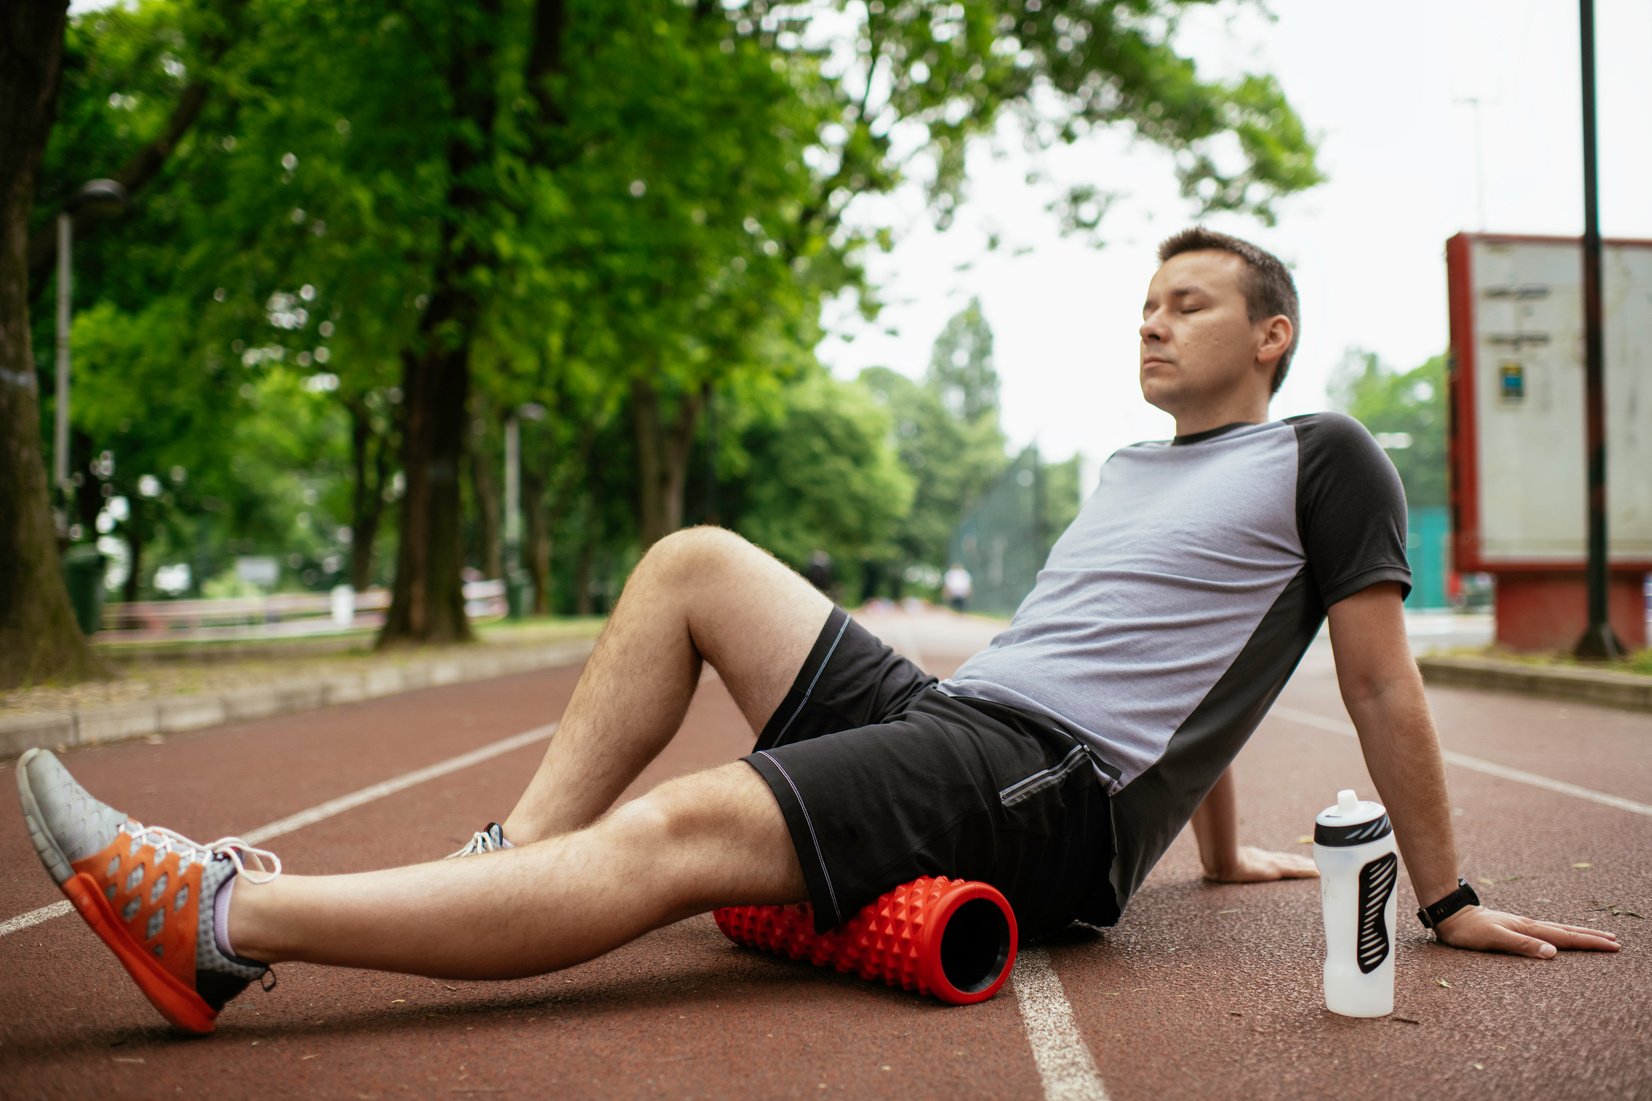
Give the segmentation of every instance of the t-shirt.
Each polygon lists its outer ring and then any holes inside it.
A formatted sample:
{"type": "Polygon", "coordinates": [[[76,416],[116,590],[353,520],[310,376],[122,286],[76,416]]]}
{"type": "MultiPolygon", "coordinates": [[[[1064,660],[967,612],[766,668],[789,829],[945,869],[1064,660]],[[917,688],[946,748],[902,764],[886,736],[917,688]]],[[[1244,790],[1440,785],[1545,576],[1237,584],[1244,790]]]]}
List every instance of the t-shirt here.
{"type": "Polygon", "coordinates": [[[1103,466],[1099,486],[1058,541],[1008,628],[939,687],[951,695],[997,702],[1052,720],[1085,744],[1111,797],[1115,850],[1110,876],[1115,897],[1113,912],[1090,920],[1114,920],[1267,712],[1317,633],[1329,606],[1373,584],[1393,580],[1409,591],[1404,492],[1391,462],[1361,424],[1341,414],[1316,414],[1260,424],[1241,424],[1120,449],[1103,466]]]}

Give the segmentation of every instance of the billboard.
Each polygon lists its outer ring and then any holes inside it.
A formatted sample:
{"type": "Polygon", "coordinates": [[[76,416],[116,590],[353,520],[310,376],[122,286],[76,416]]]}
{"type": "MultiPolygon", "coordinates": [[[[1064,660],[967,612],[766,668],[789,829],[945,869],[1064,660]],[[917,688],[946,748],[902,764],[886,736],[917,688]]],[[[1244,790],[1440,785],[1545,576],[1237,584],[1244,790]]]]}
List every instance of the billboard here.
{"type": "MultiPolygon", "coordinates": [[[[1447,242],[1451,346],[1451,474],[1455,564],[1462,571],[1554,571],[1583,569],[1587,556],[1582,251],[1580,239],[1459,233],[1447,242]]],[[[1602,282],[1607,460],[1608,565],[1613,571],[1652,570],[1652,241],[1604,241],[1602,282]]]]}

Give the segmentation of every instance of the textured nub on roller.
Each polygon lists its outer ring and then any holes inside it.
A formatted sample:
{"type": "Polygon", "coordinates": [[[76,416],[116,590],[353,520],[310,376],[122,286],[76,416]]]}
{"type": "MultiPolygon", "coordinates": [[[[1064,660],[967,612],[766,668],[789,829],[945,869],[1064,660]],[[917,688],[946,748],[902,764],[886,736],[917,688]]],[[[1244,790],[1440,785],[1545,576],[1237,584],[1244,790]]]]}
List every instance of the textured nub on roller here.
{"type": "Polygon", "coordinates": [[[971,1004],[991,998],[1008,978],[1016,952],[1017,928],[1011,907],[996,889],[984,883],[923,876],[881,896],[846,923],[823,934],[815,933],[809,904],[729,907],[713,912],[720,929],[736,943],[934,996],[951,1004],[971,1004]]]}

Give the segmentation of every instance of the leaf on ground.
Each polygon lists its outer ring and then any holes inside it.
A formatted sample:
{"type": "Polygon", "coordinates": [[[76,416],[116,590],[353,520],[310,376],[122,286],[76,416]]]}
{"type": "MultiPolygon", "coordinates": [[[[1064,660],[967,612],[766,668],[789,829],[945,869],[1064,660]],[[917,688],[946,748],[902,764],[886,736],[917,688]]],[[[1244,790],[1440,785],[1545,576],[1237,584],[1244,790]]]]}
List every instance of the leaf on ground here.
{"type": "Polygon", "coordinates": [[[1396,1022],[1414,1025],[1420,1025],[1420,1020],[1403,1016],[1393,1015],[1390,1019],[1396,1022]]]}
{"type": "Polygon", "coordinates": [[[1446,988],[1451,988],[1452,984],[1445,978],[1438,978],[1434,981],[1441,987],[1446,988]]]}
{"type": "Polygon", "coordinates": [[[1572,865],[1573,868],[1578,869],[1588,869],[1592,868],[1592,862],[1577,862],[1572,865]]]}
{"type": "Polygon", "coordinates": [[[1590,908],[1590,912],[1607,912],[1613,917],[1627,916],[1642,919],[1643,915],[1636,911],[1614,904],[1605,904],[1590,908]]]}
{"type": "Polygon", "coordinates": [[[1313,839],[1312,835],[1300,835],[1297,839],[1297,844],[1309,844],[1313,843],[1313,839]]]}

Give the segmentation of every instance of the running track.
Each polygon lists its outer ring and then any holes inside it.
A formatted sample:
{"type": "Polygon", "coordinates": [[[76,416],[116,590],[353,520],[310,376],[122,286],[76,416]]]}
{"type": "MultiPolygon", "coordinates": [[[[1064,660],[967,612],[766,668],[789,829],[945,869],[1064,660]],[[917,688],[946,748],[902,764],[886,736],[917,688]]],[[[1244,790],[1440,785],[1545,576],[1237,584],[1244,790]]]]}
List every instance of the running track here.
{"type": "MultiPolygon", "coordinates": [[[[983,1006],[956,1009],[732,948],[705,916],[669,927],[603,959],[557,975],[508,983],[470,983],[282,965],[274,993],[251,991],[228,1007],[213,1038],[189,1041],[170,1033],[78,919],[58,917],[60,897],[38,866],[13,803],[9,761],[0,771],[0,1098],[108,1096],[546,1097],[1257,1098],[1652,1098],[1652,972],[1643,949],[1652,885],[1652,716],[1438,688],[1430,692],[1446,749],[1465,872],[1493,903],[1618,932],[1624,952],[1540,962],[1464,954],[1432,944],[1407,915],[1416,903],[1401,886],[1396,1015],[1376,1022],[1335,1018],[1319,1004],[1317,890],[1311,882],[1226,887],[1202,884],[1190,837],[1179,840],[1115,929],[1024,948],[1012,986],[983,1006]]],[[[235,832],[273,847],[295,871],[348,871],[439,856],[508,808],[537,759],[578,671],[563,668],[137,743],[72,751],[66,759],[91,790],[138,816],[204,840],[235,832]]],[[[1246,841],[1293,849],[1340,786],[1370,790],[1323,645],[1317,645],[1237,765],[1246,841]]],[[[750,737],[725,691],[709,677],[680,737],[637,787],[743,753],[750,737]]],[[[986,637],[977,620],[895,614],[868,621],[891,642],[943,673],[986,637]]]]}

